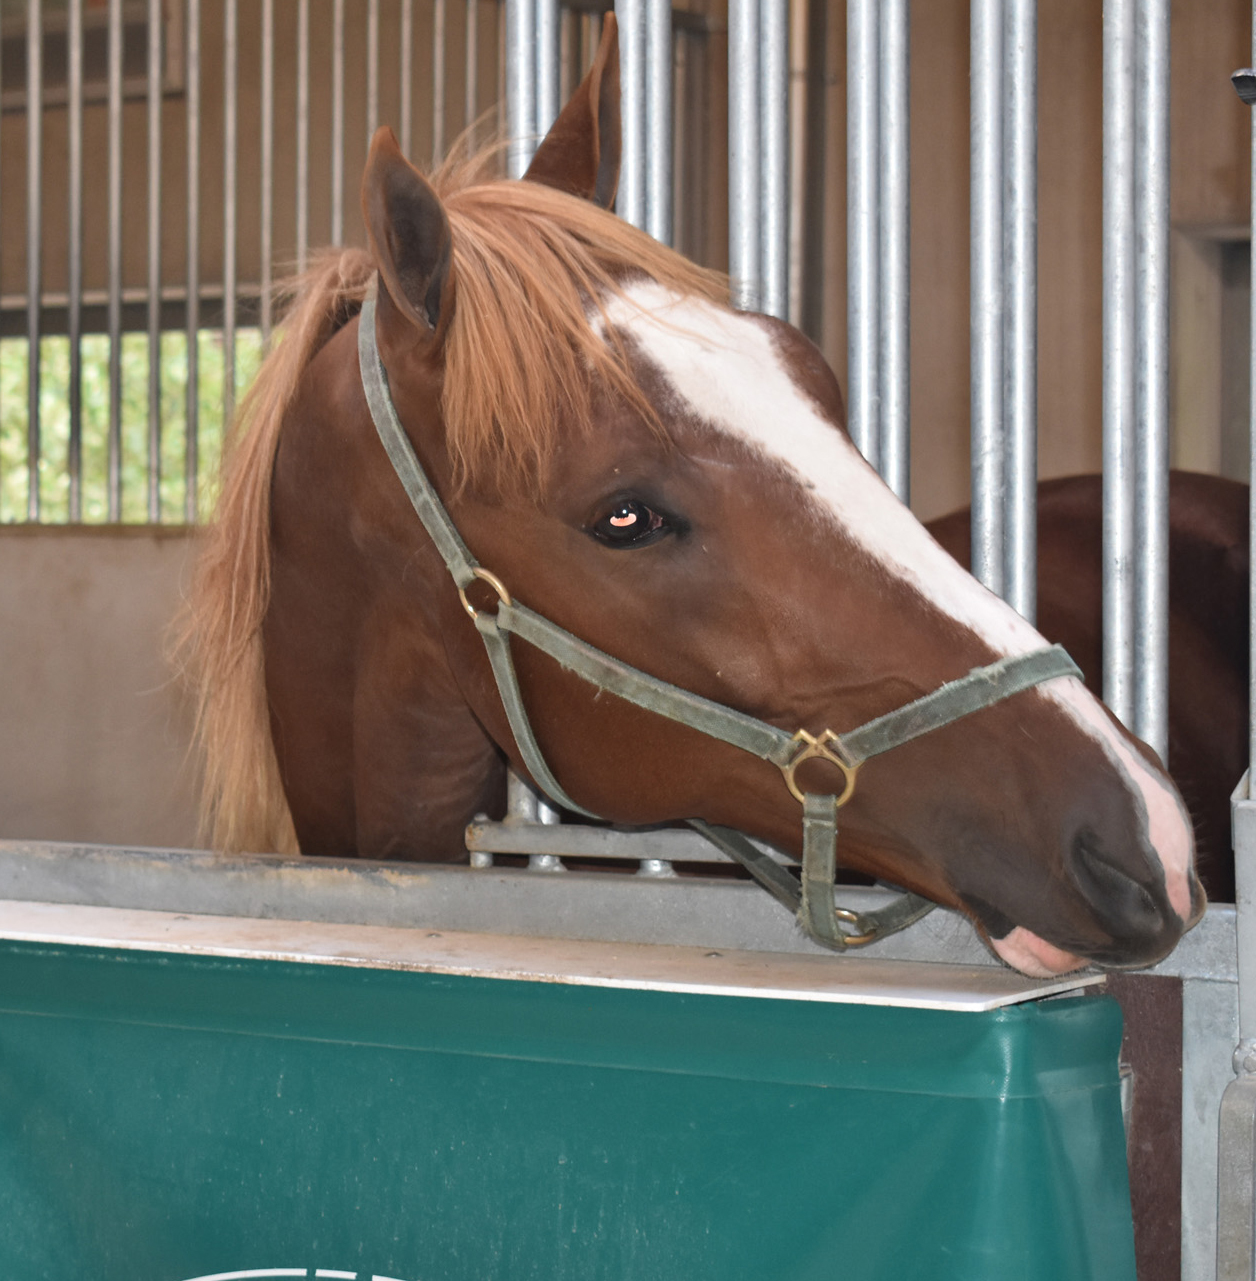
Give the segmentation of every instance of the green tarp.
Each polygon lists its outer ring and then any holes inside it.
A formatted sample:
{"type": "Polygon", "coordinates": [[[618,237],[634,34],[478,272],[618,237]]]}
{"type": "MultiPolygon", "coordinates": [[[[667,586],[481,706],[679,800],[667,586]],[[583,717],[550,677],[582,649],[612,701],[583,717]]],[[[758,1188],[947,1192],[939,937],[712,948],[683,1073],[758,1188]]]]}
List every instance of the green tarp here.
{"type": "Polygon", "coordinates": [[[0,1276],[10,1281],[172,1281],[223,1274],[387,1277],[407,1281],[767,1281],[821,1278],[845,1281],[1135,1281],[1117,1064],[1121,1013],[1108,997],[1075,996],[977,1014],[594,988],[351,968],[0,942],[0,1276]]]}

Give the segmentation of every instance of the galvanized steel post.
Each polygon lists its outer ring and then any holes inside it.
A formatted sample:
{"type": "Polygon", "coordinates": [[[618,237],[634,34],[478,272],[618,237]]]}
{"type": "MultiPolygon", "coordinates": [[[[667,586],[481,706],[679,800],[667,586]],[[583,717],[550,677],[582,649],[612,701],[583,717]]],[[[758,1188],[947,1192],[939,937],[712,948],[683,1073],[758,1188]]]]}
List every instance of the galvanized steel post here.
{"type": "MultiPolygon", "coordinates": [[[[1256,1273],[1256,807],[1251,786],[1256,759],[1256,665],[1251,668],[1248,769],[1232,797],[1235,870],[1236,941],[1239,996],[1239,1041],[1233,1056],[1234,1079],[1225,1087],[1218,1114],[1216,1272],[1217,1281],[1250,1281],[1256,1273]]],[[[1250,296],[1249,405],[1249,481],[1256,485],[1256,289],[1250,296]]],[[[1252,66],[1235,72],[1232,81],[1245,104],[1256,107],[1256,8],[1253,4],[1252,66]]],[[[1251,253],[1256,260],[1256,114],[1251,115],[1251,253]]],[[[1256,658],[1256,558],[1253,554],[1249,593],[1249,645],[1256,658]]],[[[1254,507],[1249,532],[1249,547],[1256,554],[1256,511],[1254,507]]]]}
{"type": "Polygon", "coordinates": [[[33,522],[40,518],[40,479],[41,433],[40,420],[41,362],[40,357],[42,282],[42,151],[43,94],[42,83],[43,25],[41,0],[28,0],[26,53],[27,59],[27,327],[28,349],[28,486],[27,519],[33,522]]]}
{"type": "Polygon", "coordinates": [[[1036,0],[973,0],[971,28],[971,273],[972,573],[1032,621],[1036,595],[1036,134],[1036,0]]]}
{"type": "Polygon", "coordinates": [[[263,0],[262,13],[260,157],[261,161],[260,235],[259,240],[260,276],[259,324],[263,347],[269,347],[272,322],[273,193],[274,170],[274,0],[263,0]]]}
{"type": "Polygon", "coordinates": [[[1135,193],[1137,202],[1135,403],[1136,407],[1134,553],[1134,660],[1136,673],[1132,730],[1167,760],[1168,738],[1168,507],[1169,436],[1169,208],[1170,0],[1144,0],[1136,25],[1138,76],[1136,83],[1136,118],[1141,125],[1135,149],[1135,193]]]}
{"type": "Polygon", "coordinates": [[[297,20],[296,154],[295,160],[296,166],[296,252],[298,273],[304,273],[307,261],[309,240],[309,0],[299,0],[297,20]]]}
{"type": "Polygon", "coordinates": [[[147,92],[148,192],[147,329],[148,351],[148,431],[147,516],[150,523],[159,523],[161,519],[161,455],[162,449],[161,382],[161,231],[162,15],[161,0],[148,0],[147,92]]]}
{"type": "Polygon", "coordinates": [[[671,0],[645,0],[645,149],[644,168],[646,192],[645,229],[657,240],[670,245],[673,234],[673,97],[671,0]]]}
{"type": "Polygon", "coordinates": [[[785,319],[789,313],[789,0],[729,0],[729,267],[736,307],[760,311],[785,319]]]}
{"type": "Polygon", "coordinates": [[[1005,489],[1003,529],[1004,536],[1003,591],[1006,600],[1031,623],[1036,617],[1037,377],[1037,91],[1036,0],[1008,0],[1003,37],[1004,73],[1004,167],[1003,250],[1005,327],[1003,395],[1005,438],[1002,472],[1005,489]]]}
{"type": "MultiPolygon", "coordinates": [[[[108,19],[107,121],[108,147],[108,271],[107,324],[109,340],[109,400],[107,502],[108,519],[112,522],[121,520],[122,476],[121,450],[122,380],[121,350],[122,254],[122,23],[121,0],[109,0],[108,19]]],[[[189,192],[189,209],[197,208],[189,192]]]]}
{"type": "Polygon", "coordinates": [[[878,380],[880,475],[904,503],[910,499],[910,98],[909,87],[910,37],[910,0],[882,0],[879,13],[880,69],[877,88],[879,145],[878,202],[879,206],[878,233],[880,308],[878,331],[878,380]]]}
{"type": "Polygon", "coordinates": [[[757,0],[729,0],[729,264],[734,304],[741,309],[759,310],[762,300],[759,168],[761,119],[758,108],[759,25],[757,0]]]}
{"type": "Polygon", "coordinates": [[[404,155],[411,157],[413,103],[412,98],[413,40],[413,0],[402,0],[399,21],[399,143],[404,155]]]}
{"type": "Polygon", "coordinates": [[[972,573],[1000,596],[1003,592],[1004,505],[1003,448],[1003,349],[1004,327],[1003,284],[1003,39],[1002,0],[973,0],[971,11],[971,302],[971,363],[972,573]]]}
{"type": "Polygon", "coordinates": [[[910,187],[909,0],[850,0],[847,9],[847,209],[849,424],[854,443],[904,502],[909,498],[910,458],[910,187]]]}
{"type": "Polygon", "coordinates": [[[847,13],[847,136],[848,385],[850,433],[858,449],[875,468],[880,465],[880,412],[877,362],[881,295],[878,249],[879,201],[878,136],[877,119],[879,64],[875,0],[848,0],[847,13]]]}
{"type": "Polygon", "coordinates": [[[1104,16],[1104,697],[1112,711],[1164,757],[1167,747],[1167,628],[1168,310],[1168,0],[1106,0],[1104,16]]]}
{"type": "Polygon", "coordinates": [[[331,139],[331,202],[330,237],[332,245],[339,246],[343,243],[344,215],[344,149],[345,63],[345,0],[333,0],[331,139]]]}
{"type": "MultiPolygon", "coordinates": [[[[671,9],[669,0],[619,0],[615,8],[619,24],[622,148],[617,210],[622,217],[668,244],[672,240],[673,126],[673,91],[671,9]]],[[[558,114],[562,62],[559,0],[505,0],[505,73],[509,176],[522,177],[539,142],[558,114]]],[[[473,105],[469,90],[468,114],[473,105]]]]}
{"type": "Polygon", "coordinates": [[[536,145],[536,0],[505,0],[505,90],[508,139],[507,168],[509,177],[518,178],[523,176],[536,145]]]}
{"type": "Polygon", "coordinates": [[[83,184],[83,0],[70,0],[68,11],[67,75],[68,87],[68,293],[67,323],[69,346],[69,433],[67,466],[69,475],[68,518],[72,524],[82,520],[82,350],[83,184]]]}
{"type": "Polygon", "coordinates": [[[199,429],[200,203],[200,0],[188,0],[185,37],[186,63],[186,312],[185,321],[187,373],[185,395],[185,491],[184,518],[187,524],[195,524],[198,514],[199,429]]]}
{"type": "Polygon", "coordinates": [[[236,350],[237,200],[236,181],[237,121],[237,60],[238,0],[226,0],[224,11],[224,58],[223,211],[223,421],[225,429],[234,415],[235,397],[236,350]]]}
{"type": "Polygon", "coordinates": [[[560,43],[561,29],[559,0],[534,0],[536,19],[535,41],[536,45],[536,96],[533,149],[557,118],[560,107],[560,76],[561,68],[560,43]]]}

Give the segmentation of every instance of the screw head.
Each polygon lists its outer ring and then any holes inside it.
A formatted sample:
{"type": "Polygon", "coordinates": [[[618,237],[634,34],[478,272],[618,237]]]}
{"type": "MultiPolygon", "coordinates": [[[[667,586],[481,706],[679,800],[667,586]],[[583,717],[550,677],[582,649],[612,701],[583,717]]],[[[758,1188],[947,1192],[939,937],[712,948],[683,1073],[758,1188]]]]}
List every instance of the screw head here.
{"type": "Polygon", "coordinates": [[[1240,1076],[1256,1074],[1256,1041],[1248,1039],[1239,1043],[1234,1052],[1233,1059],[1233,1068],[1236,1075],[1240,1076]]]}

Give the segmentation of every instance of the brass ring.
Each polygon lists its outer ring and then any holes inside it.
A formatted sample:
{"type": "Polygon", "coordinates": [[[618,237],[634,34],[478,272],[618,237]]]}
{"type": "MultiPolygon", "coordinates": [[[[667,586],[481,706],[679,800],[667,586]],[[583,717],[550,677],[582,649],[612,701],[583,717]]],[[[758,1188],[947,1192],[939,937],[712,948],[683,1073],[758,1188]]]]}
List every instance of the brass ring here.
{"type": "Polygon", "coordinates": [[[796,768],[808,759],[819,758],[837,767],[843,775],[844,786],[836,801],[836,806],[840,808],[849,800],[855,789],[857,771],[861,762],[851,762],[833,750],[834,743],[841,752],[840,738],[830,730],[826,730],[818,737],[800,729],[794,736],[793,742],[799,748],[785,765],[780,766],[787,786],[800,803],[805,804],[805,797],[795,781],[796,768]]]}
{"type": "Polygon", "coordinates": [[[874,922],[868,922],[863,913],[838,907],[834,909],[834,915],[841,922],[854,926],[857,932],[842,934],[845,946],[863,946],[876,940],[881,933],[874,922]]]}
{"type": "MultiPolygon", "coordinates": [[[[471,571],[475,579],[485,582],[496,592],[500,604],[509,605],[513,603],[509,592],[499,578],[491,572],[480,567],[476,567],[471,571]]],[[[460,600],[464,609],[473,620],[477,620],[479,612],[470,603],[467,598],[466,587],[460,587],[458,592],[460,600]]]]}

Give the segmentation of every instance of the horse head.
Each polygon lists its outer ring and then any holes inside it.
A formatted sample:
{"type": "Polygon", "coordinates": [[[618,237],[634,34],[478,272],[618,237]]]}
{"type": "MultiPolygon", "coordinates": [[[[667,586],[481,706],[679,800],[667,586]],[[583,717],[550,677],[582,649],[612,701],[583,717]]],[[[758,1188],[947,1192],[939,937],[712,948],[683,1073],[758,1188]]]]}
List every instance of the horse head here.
{"type": "MultiPolygon", "coordinates": [[[[259,542],[258,674],[279,773],[302,850],[312,853],[450,859],[473,812],[500,804],[503,756],[525,768],[477,630],[373,432],[356,361],[357,302],[377,272],[377,345],[401,425],[466,545],[515,598],[589,644],[679,687],[789,731],[844,732],[982,666],[1045,645],[1033,628],[955,564],[864,462],[846,434],[840,388],[815,346],[786,323],[729,309],[725,284],[610,214],[618,170],[618,69],[612,18],[593,69],[542,144],[523,183],[481,178],[465,163],[422,177],[383,129],[373,141],[362,188],[371,255],[337,259],[294,323],[305,339],[278,344],[290,386],[270,393],[272,470],[259,542]]],[[[1032,974],[1056,973],[1084,963],[1147,964],[1165,955],[1202,910],[1186,813],[1160,762],[1070,676],[1022,692],[866,762],[842,814],[841,861],[967,914],[1004,960],[1032,974]]],[[[801,810],[775,765],[599,690],[529,644],[516,643],[513,657],[534,735],[561,787],[582,807],[621,824],[659,824],[696,816],[799,851],[801,810]]],[[[835,790],[826,761],[808,760],[797,773],[803,789],[835,790]]],[[[469,593],[472,610],[493,610],[493,592],[478,584],[469,593]]],[[[227,499],[243,485],[241,461],[227,477],[227,499]]]]}

